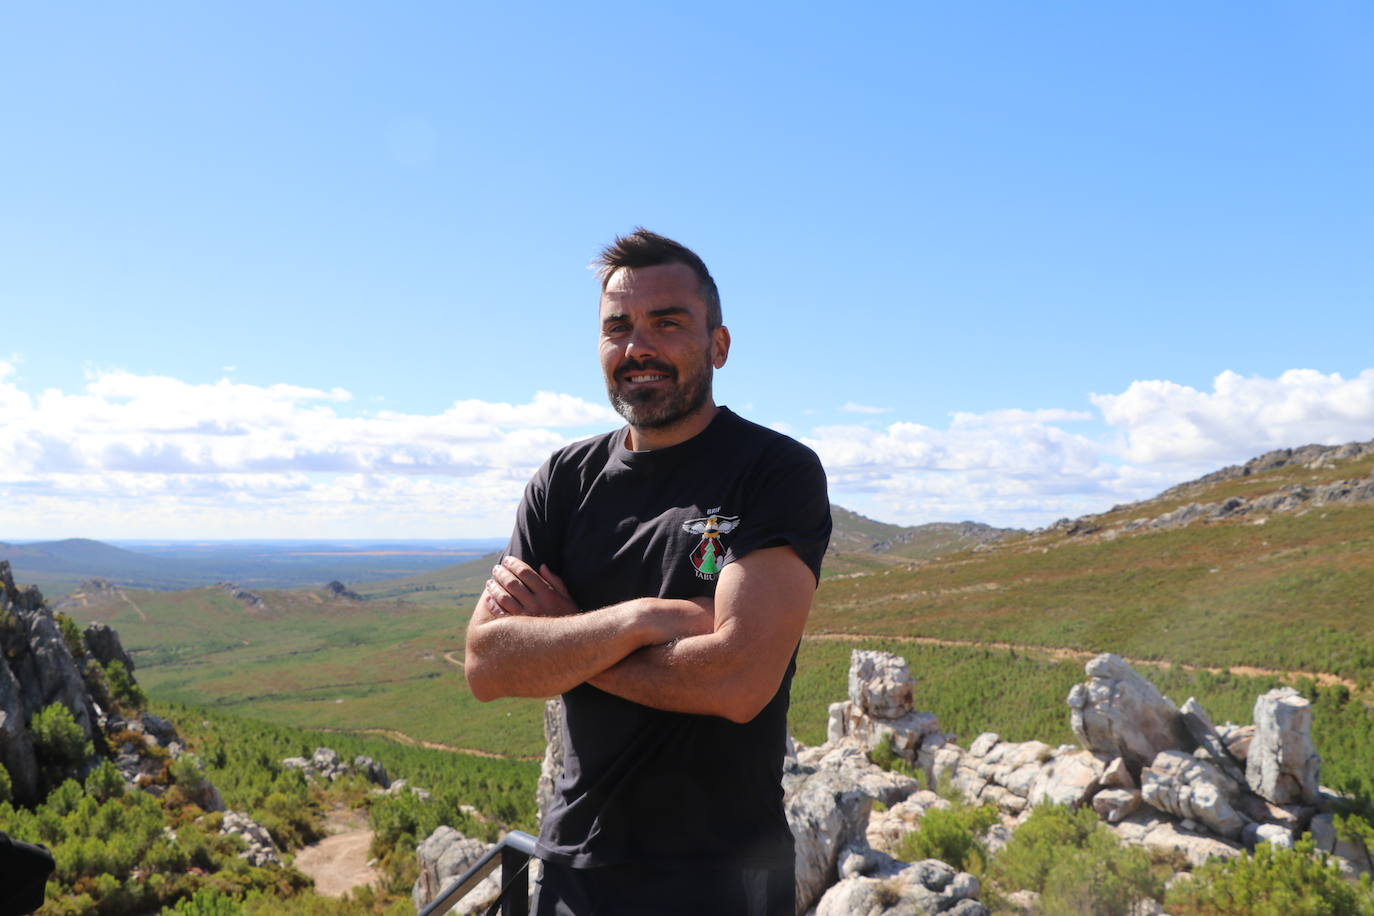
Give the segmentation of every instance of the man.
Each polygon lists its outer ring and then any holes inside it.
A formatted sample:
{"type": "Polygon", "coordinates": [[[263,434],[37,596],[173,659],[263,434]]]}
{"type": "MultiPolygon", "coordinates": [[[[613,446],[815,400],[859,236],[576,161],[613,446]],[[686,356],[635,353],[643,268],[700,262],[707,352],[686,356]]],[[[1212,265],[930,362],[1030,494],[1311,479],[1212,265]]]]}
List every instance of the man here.
{"type": "Polygon", "coordinates": [[[711,375],[726,363],[731,341],[711,274],[696,253],[673,241],[642,229],[617,239],[600,254],[600,359],[610,399],[629,426],[557,451],[527,486],[506,558],[496,567],[468,625],[466,675],[476,698],[564,695],[564,767],[536,849],[545,867],[535,902],[538,916],[600,914],[793,914],[793,851],[780,788],[788,696],[798,646],[832,527],[823,469],[810,449],[714,404],[711,375]]]}

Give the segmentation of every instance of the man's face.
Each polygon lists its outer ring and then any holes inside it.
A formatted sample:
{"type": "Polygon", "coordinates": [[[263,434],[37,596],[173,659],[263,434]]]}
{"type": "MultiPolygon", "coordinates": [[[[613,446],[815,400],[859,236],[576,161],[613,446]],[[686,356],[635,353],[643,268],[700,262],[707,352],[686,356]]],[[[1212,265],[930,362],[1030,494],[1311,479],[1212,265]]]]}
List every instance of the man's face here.
{"type": "Polygon", "coordinates": [[[723,327],[707,330],[706,303],[701,299],[696,275],[684,264],[672,263],[644,268],[616,270],[607,284],[600,303],[600,356],[611,404],[635,428],[651,430],[664,429],[684,420],[711,405],[711,383],[713,370],[724,365],[729,343],[728,331],[723,327]]]}

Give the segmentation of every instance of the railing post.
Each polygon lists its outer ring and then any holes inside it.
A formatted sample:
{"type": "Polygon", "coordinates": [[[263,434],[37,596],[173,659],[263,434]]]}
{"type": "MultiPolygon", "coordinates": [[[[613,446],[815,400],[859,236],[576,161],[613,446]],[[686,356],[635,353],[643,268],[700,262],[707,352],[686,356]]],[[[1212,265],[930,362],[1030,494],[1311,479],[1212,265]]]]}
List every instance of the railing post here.
{"type": "Polygon", "coordinates": [[[530,858],[527,853],[503,844],[501,851],[501,869],[502,883],[508,887],[502,902],[502,916],[529,916],[529,891],[527,866],[530,858]]]}

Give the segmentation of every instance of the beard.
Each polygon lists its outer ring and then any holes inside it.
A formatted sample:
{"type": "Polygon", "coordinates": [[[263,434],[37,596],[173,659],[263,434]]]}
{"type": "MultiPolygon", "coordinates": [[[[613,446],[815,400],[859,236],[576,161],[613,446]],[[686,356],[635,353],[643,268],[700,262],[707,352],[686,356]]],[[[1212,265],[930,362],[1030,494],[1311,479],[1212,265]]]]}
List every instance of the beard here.
{"type": "Polygon", "coordinates": [[[629,361],[621,365],[606,386],[612,406],[631,426],[642,429],[659,429],[673,425],[703,407],[711,395],[713,364],[708,350],[703,366],[684,374],[657,360],[629,361]],[[667,390],[636,390],[627,383],[619,383],[616,379],[636,372],[650,369],[670,373],[674,384],[667,390]]]}

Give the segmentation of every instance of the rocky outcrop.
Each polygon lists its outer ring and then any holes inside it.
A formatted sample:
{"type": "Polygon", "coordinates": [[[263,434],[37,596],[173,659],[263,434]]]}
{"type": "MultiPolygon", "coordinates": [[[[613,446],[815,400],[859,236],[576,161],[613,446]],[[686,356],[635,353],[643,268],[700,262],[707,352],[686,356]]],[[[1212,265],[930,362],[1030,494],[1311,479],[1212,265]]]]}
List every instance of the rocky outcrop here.
{"type": "Polygon", "coordinates": [[[326,584],[323,589],[330,597],[345,600],[360,601],[364,600],[360,594],[347,588],[343,583],[337,580],[333,580],[326,584]]]}
{"type": "MultiPolygon", "coordinates": [[[[437,897],[451,882],[472,867],[492,847],[478,840],[469,838],[450,826],[441,825],[416,848],[420,872],[412,891],[412,900],[417,910],[421,910],[437,897]]],[[[456,914],[483,913],[501,894],[501,870],[499,866],[449,911],[456,914]]]]}
{"type": "MultiPolygon", "coordinates": [[[[280,762],[284,768],[301,770],[308,779],[314,779],[334,781],[344,776],[356,773],[385,790],[394,786],[387,774],[384,766],[371,758],[363,755],[356,756],[351,764],[342,760],[336,751],[327,747],[318,747],[310,758],[298,757],[285,758],[280,762]]],[[[403,788],[405,782],[397,780],[403,788]]]]}
{"type": "Polygon", "coordinates": [[[261,825],[242,812],[226,811],[221,822],[221,833],[241,837],[247,846],[239,855],[251,865],[257,867],[282,864],[280,854],[269,832],[261,825]]]}
{"type": "Polygon", "coordinates": [[[1245,775],[1250,788],[1261,797],[1278,805],[1298,804],[1315,805],[1318,801],[1318,776],[1321,763],[1311,740],[1312,711],[1310,703],[1291,687],[1273,689],[1257,699],[1254,709],[1255,730],[1248,749],[1245,775]]]}
{"type": "Polygon", "coordinates": [[[1179,751],[1162,751],[1151,765],[1143,770],[1141,796],[1145,802],[1157,809],[1204,825],[1216,834],[1231,839],[1238,839],[1247,821],[1233,806],[1241,793],[1241,786],[1210,763],[1179,751]]]}
{"type": "MultiPolygon", "coordinates": [[[[959,916],[986,916],[990,912],[977,898],[981,888],[978,879],[971,874],[960,872],[940,860],[929,859],[909,864],[891,861],[891,865],[874,876],[859,872],[843,876],[840,881],[826,891],[816,907],[815,916],[912,916],[941,913],[959,916]]],[[[854,862],[856,869],[866,863],[854,862]]]]}
{"type": "Polygon", "coordinates": [[[123,648],[116,631],[104,623],[95,622],[88,625],[83,632],[83,642],[88,653],[103,666],[107,666],[114,661],[119,661],[130,675],[134,672],[135,666],[133,660],[123,648]]]}
{"type": "Polygon", "coordinates": [[[215,585],[226,592],[249,608],[258,609],[266,609],[266,603],[260,595],[231,582],[219,582],[215,585]]]}
{"type": "Polygon", "coordinates": [[[830,705],[826,739],[830,742],[840,742],[849,739],[866,750],[872,750],[885,741],[890,742],[893,752],[914,763],[922,746],[929,743],[932,747],[944,742],[935,715],[915,711],[913,703],[914,681],[904,660],[887,652],[854,650],[848,679],[848,700],[830,705]]]}
{"type": "Polygon", "coordinates": [[[1108,758],[1122,757],[1133,773],[1150,763],[1160,752],[1168,750],[1192,750],[1194,743],[1188,735],[1176,706],[1118,656],[1105,653],[1091,660],[1085,668],[1089,680],[1072,688],[1067,701],[1071,711],[1071,727],[1085,749],[1108,758]]]}
{"type": "MultiPolygon", "coordinates": [[[[36,587],[20,589],[14,583],[8,561],[0,561],[0,761],[8,770],[15,799],[28,803],[36,801],[41,785],[40,765],[28,727],[33,716],[54,703],[64,705],[97,752],[105,749],[105,739],[99,724],[101,712],[91,695],[77,660],[64,640],[55,619],[36,587]]],[[[94,754],[86,765],[93,765],[100,759],[94,754]]]]}
{"type": "MultiPolygon", "coordinates": [[[[1374,501],[1374,473],[1368,475],[1313,485],[1290,485],[1251,498],[1233,497],[1217,502],[1192,502],[1153,517],[1137,518],[1118,525],[1107,525],[1100,516],[1087,516],[1076,519],[1060,519],[1048,528],[1071,537],[1094,535],[1107,539],[1132,532],[1179,528],[1198,522],[1206,523],[1248,517],[1260,522],[1269,514],[1301,511],[1316,506],[1374,501]]],[[[1171,501],[1197,494],[1210,485],[1285,467],[1301,467],[1313,470],[1324,470],[1374,454],[1374,440],[1332,446],[1310,445],[1292,449],[1279,449],[1257,457],[1241,465],[1231,466],[1166,490],[1154,499],[1160,501],[1171,501]]]]}
{"type": "MultiPolygon", "coordinates": [[[[831,705],[825,744],[809,748],[790,743],[783,774],[784,806],[796,843],[797,912],[825,916],[856,913],[880,916],[932,913],[985,914],[977,879],[934,860],[906,864],[893,856],[928,812],[951,804],[909,776],[877,767],[869,756],[884,743],[933,782],[945,779],[970,802],[993,805],[1002,817],[979,841],[994,854],[1036,805],[1091,806],[1121,841],[1196,867],[1215,857],[1232,857],[1260,843],[1289,846],[1307,827],[1348,873],[1371,870],[1374,860],[1360,845],[1337,837],[1325,796],[1316,788],[1320,761],[1312,746],[1310,708],[1297,692],[1284,688],[1265,694],[1256,704],[1255,725],[1215,724],[1194,697],[1178,707],[1116,655],[1102,654],[1085,665],[1086,680],[1069,692],[1070,722],[1081,746],[1003,740],[997,733],[981,733],[965,748],[941,731],[935,716],[914,710],[914,681],[904,660],[887,652],[853,652],[846,701],[831,705]]],[[[545,735],[550,739],[539,789],[542,813],[561,765],[560,707],[552,700],[545,709],[545,735]]],[[[1034,894],[1017,892],[1005,897],[1034,913],[1034,894]]],[[[1140,912],[1162,912],[1147,900],[1140,912]]],[[[436,892],[444,880],[429,879],[436,892]]]]}
{"type": "Polygon", "coordinates": [[[546,700],[543,720],[545,743],[545,751],[537,784],[536,797],[538,816],[541,823],[553,800],[556,777],[562,772],[563,756],[562,724],[563,718],[562,699],[556,697],[546,700]]]}

